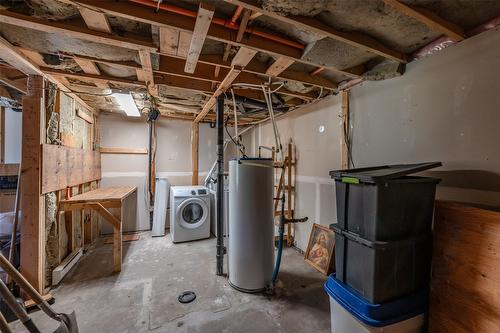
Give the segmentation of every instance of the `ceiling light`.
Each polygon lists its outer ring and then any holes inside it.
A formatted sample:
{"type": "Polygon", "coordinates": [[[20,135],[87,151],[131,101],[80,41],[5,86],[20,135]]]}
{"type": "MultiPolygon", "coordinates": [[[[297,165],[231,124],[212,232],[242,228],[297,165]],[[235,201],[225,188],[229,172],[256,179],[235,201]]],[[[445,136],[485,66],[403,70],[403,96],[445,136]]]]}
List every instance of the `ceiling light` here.
{"type": "Polygon", "coordinates": [[[140,113],[131,94],[119,93],[115,93],[112,95],[120,106],[123,111],[128,115],[126,116],[135,117],[140,117],[140,113]]]}

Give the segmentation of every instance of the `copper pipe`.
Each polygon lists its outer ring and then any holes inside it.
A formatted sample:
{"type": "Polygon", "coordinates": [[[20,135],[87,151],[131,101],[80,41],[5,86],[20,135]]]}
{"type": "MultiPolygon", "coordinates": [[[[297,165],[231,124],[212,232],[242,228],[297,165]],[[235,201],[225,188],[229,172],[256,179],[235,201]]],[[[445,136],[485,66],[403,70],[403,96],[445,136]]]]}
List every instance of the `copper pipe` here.
{"type": "MultiPolygon", "coordinates": [[[[150,7],[155,8],[159,7],[160,9],[188,17],[195,18],[197,17],[197,12],[175,6],[163,3],[158,6],[158,3],[151,0],[129,0],[131,2],[143,5],[150,7]]],[[[306,47],[299,43],[283,37],[268,33],[267,32],[247,27],[245,30],[246,33],[252,34],[267,39],[274,41],[278,43],[302,50],[306,47]]],[[[240,24],[232,21],[214,17],[212,20],[212,23],[234,30],[239,30],[240,24]]]]}
{"type": "Polygon", "coordinates": [[[235,24],[240,16],[244,8],[242,7],[244,6],[239,5],[236,9],[231,19],[231,23],[235,24]]]}

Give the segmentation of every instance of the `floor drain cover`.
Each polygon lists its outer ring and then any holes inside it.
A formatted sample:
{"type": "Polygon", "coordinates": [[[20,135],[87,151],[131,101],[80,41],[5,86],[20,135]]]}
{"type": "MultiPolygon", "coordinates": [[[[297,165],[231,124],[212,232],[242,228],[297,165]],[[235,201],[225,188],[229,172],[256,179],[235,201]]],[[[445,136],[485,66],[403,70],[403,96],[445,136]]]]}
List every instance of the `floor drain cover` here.
{"type": "Polygon", "coordinates": [[[196,294],[192,291],[185,291],[178,296],[178,301],[181,303],[189,303],[196,299],[196,294]]]}

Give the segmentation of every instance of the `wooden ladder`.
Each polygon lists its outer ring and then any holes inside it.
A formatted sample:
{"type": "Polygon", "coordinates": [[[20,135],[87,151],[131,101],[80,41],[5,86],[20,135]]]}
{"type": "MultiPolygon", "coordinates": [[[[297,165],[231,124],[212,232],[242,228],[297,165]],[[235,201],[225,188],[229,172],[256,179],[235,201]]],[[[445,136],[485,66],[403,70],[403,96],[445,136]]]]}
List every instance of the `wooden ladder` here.
{"type": "MultiPolygon", "coordinates": [[[[290,142],[288,146],[287,152],[283,162],[276,162],[276,154],[273,150],[273,158],[275,170],[275,180],[279,169],[280,171],[278,181],[275,187],[276,190],[274,198],[274,216],[277,217],[281,216],[282,212],[281,203],[282,195],[285,194],[285,209],[284,213],[285,217],[290,219],[294,218],[295,188],[295,169],[296,163],[294,155],[294,145],[290,142]]],[[[294,239],[292,232],[292,228],[291,224],[287,224],[285,238],[287,246],[292,247],[294,239]]]]}

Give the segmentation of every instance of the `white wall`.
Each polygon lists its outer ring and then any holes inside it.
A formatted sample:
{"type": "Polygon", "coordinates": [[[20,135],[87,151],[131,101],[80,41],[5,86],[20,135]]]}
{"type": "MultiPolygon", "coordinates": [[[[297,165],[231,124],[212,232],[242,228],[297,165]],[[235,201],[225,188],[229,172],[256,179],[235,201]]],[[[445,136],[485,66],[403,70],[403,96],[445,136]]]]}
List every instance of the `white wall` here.
{"type": "Polygon", "coordinates": [[[500,206],[500,155],[498,151],[500,136],[498,128],[500,121],[500,30],[498,28],[472,38],[429,57],[408,65],[407,71],[402,77],[380,82],[366,82],[352,89],[351,106],[353,157],[356,167],[394,163],[407,163],[427,161],[442,161],[444,166],[429,174],[444,179],[438,189],[438,197],[444,199],[500,206]]]}
{"type": "MultiPolygon", "coordinates": [[[[340,145],[341,135],[340,100],[338,96],[331,96],[315,104],[304,107],[291,113],[277,122],[283,147],[292,139],[295,145],[297,162],[296,175],[296,192],[295,217],[309,217],[309,222],[295,225],[295,234],[296,246],[305,251],[313,222],[327,226],[336,221],[335,194],[334,183],[329,176],[329,170],[340,169],[340,145]],[[324,125],[324,131],[320,134],[319,127],[324,125]]],[[[275,146],[273,130],[270,122],[257,127],[245,136],[249,139],[251,147],[247,147],[248,155],[258,156],[258,145],[275,146]]]]}
{"type": "MultiPolygon", "coordinates": [[[[166,177],[171,185],[190,185],[192,172],[191,157],[191,122],[174,120],[160,119],[157,126],[156,176],[166,177]]],[[[148,155],[112,154],[102,154],[102,186],[136,186],[138,190],[137,220],[135,230],[149,230],[149,217],[147,208],[148,170],[148,155]]],[[[144,119],[136,119],[120,115],[102,114],[100,118],[100,147],[148,148],[148,125],[144,119]]],[[[203,180],[216,157],[216,130],[210,128],[208,124],[200,124],[199,135],[200,139],[199,156],[199,167],[200,181],[203,180]]]]}
{"type": "Polygon", "coordinates": [[[16,112],[11,109],[6,108],[5,111],[5,164],[16,163],[20,163],[21,158],[22,132],[22,112],[16,112]]]}

